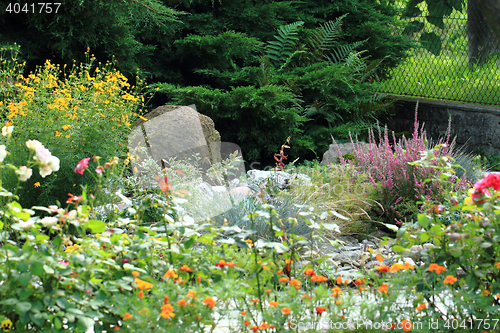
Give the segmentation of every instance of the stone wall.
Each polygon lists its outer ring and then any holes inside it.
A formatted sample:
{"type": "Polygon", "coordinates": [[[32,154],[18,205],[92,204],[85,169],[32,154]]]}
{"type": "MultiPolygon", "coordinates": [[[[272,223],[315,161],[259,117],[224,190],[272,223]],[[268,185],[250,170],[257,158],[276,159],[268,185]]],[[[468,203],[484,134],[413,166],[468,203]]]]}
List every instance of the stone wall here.
{"type": "MultiPolygon", "coordinates": [[[[432,138],[434,142],[445,135],[448,125],[448,120],[451,115],[451,134],[452,138],[456,136],[456,141],[459,146],[464,145],[467,141],[466,150],[470,151],[475,148],[480,148],[489,153],[500,153],[500,107],[482,106],[432,100],[419,99],[418,114],[418,119],[420,124],[424,123],[428,138],[432,138]]],[[[388,127],[396,133],[407,132],[412,132],[413,128],[415,109],[417,99],[404,98],[398,97],[395,115],[387,121],[388,127]]]]}

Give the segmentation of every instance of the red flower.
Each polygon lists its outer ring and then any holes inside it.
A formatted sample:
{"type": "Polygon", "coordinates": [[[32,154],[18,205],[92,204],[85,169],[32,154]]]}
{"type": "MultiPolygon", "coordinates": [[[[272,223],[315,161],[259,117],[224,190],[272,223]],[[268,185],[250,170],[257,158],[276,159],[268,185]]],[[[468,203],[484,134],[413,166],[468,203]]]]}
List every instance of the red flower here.
{"type": "Polygon", "coordinates": [[[326,311],[326,308],[322,307],[317,307],[316,310],[317,315],[321,315],[322,313],[326,311]]]}
{"type": "Polygon", "coordinates": [[[79,161],[75,169],[74,168],[74,172],[78,173],[82,175],[87,167],[90,159],[90,156],[89,158],[85,158],[79,161]]]}
{"type": "Polygon", "coordinates": [[[491,174],[487,174],[484,178],[480,180],[474,185],[474,189],[483,192],[484,189],[492,187],[495,191],[500,190],[500,175],[495,173],[489,173],[491,174]]]}

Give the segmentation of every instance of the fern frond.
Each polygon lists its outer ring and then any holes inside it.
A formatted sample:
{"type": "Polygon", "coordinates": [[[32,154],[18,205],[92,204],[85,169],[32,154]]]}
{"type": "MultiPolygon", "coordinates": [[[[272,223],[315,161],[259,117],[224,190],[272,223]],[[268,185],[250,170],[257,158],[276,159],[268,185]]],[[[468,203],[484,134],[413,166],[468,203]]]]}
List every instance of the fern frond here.
{"type": "Polygon", "coordinates": [[[355,49],[367,41],[368,40],[362,40],[364,41],[360,41],[340,46],[333,50],[331,54],[327,57],[329,61],[333,63],[337,63],[341,62],[355,49]]]}
{"type": "Polygon", "coordinates": [[[281,27],[278,30],[278,34],[273,37],[277,40],[269,41],[266,50],[267,55],[271,61],[272,61],[276,68],[280,68],[288,59],[291,55],[292,56],[296,48],[296,45],[299,39],[298,35],[298,31],[300,27],[305,23],[301,21],[298,21],[281,27]]]}
{"type": "Polygon", "coordinates": [[[336,38],[340,36],[341,32],[341,27],[343,18],[348,14],[345,14],[338,18],[334,21],[329,21],[325,23],[325,25],[316,30],[314,34],[309,37],[307,43],[309,50],[307,56],[303,58],[309,64],[321,61],[328,60],[325,54],[327,52],[334,46],[334,42],[336,38]]]}

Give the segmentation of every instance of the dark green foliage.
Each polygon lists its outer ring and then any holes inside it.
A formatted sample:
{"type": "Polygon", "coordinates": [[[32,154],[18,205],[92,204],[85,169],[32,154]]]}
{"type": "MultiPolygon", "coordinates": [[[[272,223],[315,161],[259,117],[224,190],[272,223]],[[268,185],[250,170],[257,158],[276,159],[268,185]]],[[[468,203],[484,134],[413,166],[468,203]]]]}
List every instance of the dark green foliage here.
{"type": "MultiPolygon", "coordinates": [[[[65,0],[55,14],[55,4],[52,13],[39,13],[40,5],[34,4],[35,14],[29,12],[11,13],[4,11],[5,6],[3,1],[0,10],[0,43],[17,43],[21,45],[21,55],[28,63],[28,69],[33,70],[36,65],[41,65],[46,59],[50,59],[57,63],[84,62],[84,51],[90,48],[99,61],[105,62],[113,57],[118,61],[118,69],[131,75],[136,73],[139,67],[146,73],[160,69],[149,66],[149,60],[153,56],[156,46],[150,41],[165,41],[172,23],[181,12],[165,7],[159,0],[122,1],[118,0],[99,1],[81,0],[65,0]],[[156,33],[163,30],[161,34],[156,33]]],[[[22,8],[26,1],[14,0],[9,3],[20,3],[22,8]]]]}

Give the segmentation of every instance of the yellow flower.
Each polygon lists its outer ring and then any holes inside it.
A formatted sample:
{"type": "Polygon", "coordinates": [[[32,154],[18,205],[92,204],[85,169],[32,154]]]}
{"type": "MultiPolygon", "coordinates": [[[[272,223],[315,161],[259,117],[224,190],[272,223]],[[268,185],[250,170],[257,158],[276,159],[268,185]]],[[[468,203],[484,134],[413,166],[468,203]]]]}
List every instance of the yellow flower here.
{"type": "Polygon", "coordinates": [[[63,125],[63,130],[65,131],[70,128],[71,128],[71,125],[63,125]]]}
{"type": "Polygon", "coordinates": [[[10,319],[6,318],[8,319],[3,320],[0,324],[0,329],[1,327],[4,332],[9,332],[11,329],[13,325],[13,324],[10,319]]]}
{"type": "Polygon", "coordinates": [[[41,186],[39,182],[35,182],[37,183],[34,183],[34,187],[36,188],[41,186]]]}

